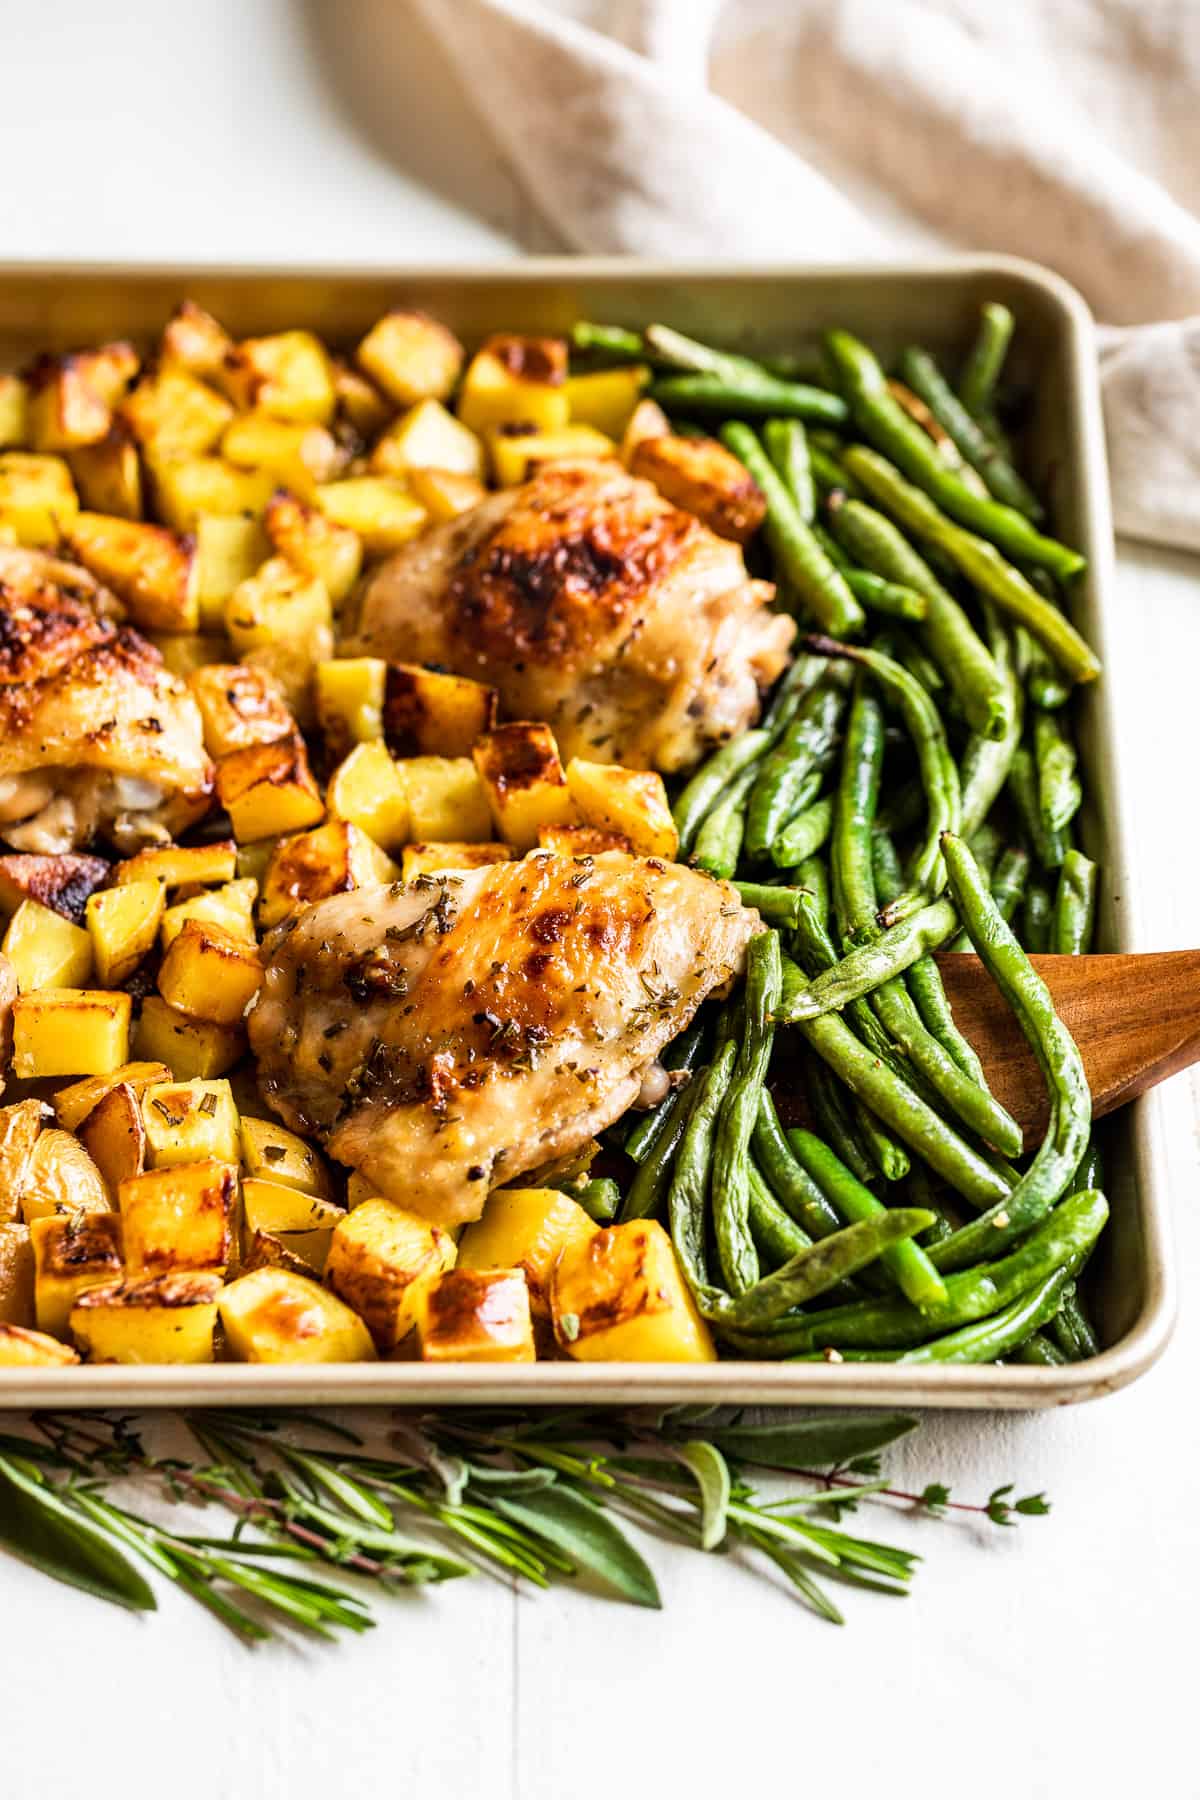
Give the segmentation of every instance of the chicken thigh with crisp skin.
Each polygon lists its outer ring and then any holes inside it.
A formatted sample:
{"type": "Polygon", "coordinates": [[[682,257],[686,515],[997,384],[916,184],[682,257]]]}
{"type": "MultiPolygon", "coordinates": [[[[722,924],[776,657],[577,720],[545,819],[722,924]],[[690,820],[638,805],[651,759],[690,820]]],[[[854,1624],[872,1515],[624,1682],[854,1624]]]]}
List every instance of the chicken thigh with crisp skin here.
{"type": "Polygon", "coordinates": [[[663,499],[649,482],[631,477],[616,462],[550,464],[525,485],[488,496],[471,511],[431,531],[383,563],[366,581],[343,653],[442,666],[496,687],[506,716],[550,722],[563,754],[672,771],[684,768],[755,720],[762,691],[781,673],[795,627],[789,617],[768,610],[774,588],[747,575],[741,549],[663,499]]]}
{"type": "Polygon", "coordinates": [[[574,859],[537,851],[523,861],[341,894],[316,903],[283,923],[265,942],[266,980],[247,1024],[264,1097],[290,1127],[319,1136],[332,1156],[360,1170],[380,1193],[445,1226],[479,1217],[489,1188],[572,1152],[629,1108],[660,1049],[683,1029],[702,1000],[736,975],[759,919],[729,886],[681,866],[614,853],[574,859]]]}
{"type": "Polygon", "coordinates": [[[70,850],[101,833],[123,851],[170,838],[205,812],[212,790],[214,772],[204,749],[201,716],[185,685],[166,670],[158,652],[138,634],[101,615],[113,606],[111,596],[82,569],[36,550],[0,547],[0,837],[17,850],[52,855],[70,850]]]}

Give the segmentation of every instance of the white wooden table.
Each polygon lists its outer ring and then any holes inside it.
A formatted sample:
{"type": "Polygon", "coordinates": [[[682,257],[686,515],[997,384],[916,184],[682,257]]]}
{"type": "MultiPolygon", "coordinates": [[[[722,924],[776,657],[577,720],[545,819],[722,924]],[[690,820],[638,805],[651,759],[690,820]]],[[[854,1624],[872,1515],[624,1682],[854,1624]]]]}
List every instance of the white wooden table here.
{"type": "MultiPolygon", "coordinates": [[[[0,1793],[18,1800],[171,1794],[172,1800],[314,1800],[329,1793],[382,1792],[535,1800],[784,1788],[913,1796],[954,1791],[967,1797],[1194,1793],[1195,1487],[1200,1468],[1193,1376],[1200,1335],[1189,1304],[1200,1282],[1200,1209],[1194,1089],[1183,1079],[1169,1095],[1169,1135],[1184,1315],[1167,1359],[1137,1387],[1090,1408],[1049,1415],[932,1418],[900,1468],[917,1487],[936,1477],[977,1498],[1003,1479],[1051,1492],[1054,1514],[1011,1532],[900,1521],[896,1532],[931,1558],[907,1603],[851,1594],[845,1631],[819,1624],[770,1583],[713,1560],[653,1547],[667,1609],[657,1617],[571,1594],[521,1598],[485,1578],[385,1604],[375,1633],[328,1648],[242,1650],[213,1622],[168,1592],[157,1621],[132,1620],[0,1560],[0,1793]]],[[[189,0],[124,0],[120,8],[48,0],[0,10],[5,189],[0,211],[0,257],[158,260],[415,262],[510,256],[530,223],[489,146],[461,115],[451,83],[397,0],[189,0]],[[405,34],[397,51],[380,50],[395,18],[405,34]],[[483,217],[466,210],[484,169],[483,217]]],[[[1200,567],[1188,559],[1129,549],[1121,557],[1120,677],[1141,693],[1144,728],[1123,750],[1145,773],[1139,829],[1149,923],[1159,948],[1183,946],[1200,938],[1200,845],[1193,802],[1200,639],[1200,567]]]]}

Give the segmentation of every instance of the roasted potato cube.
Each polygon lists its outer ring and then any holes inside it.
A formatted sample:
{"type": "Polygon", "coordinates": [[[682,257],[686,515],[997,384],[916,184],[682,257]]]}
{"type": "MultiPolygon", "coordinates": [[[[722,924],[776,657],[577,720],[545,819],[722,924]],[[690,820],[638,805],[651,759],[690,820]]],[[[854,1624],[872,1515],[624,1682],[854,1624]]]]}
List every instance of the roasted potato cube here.
{"type": "Polygon", "coordinates": [[[216,759],[254,744],[269,743],[295,732],[295,721],[270,676],[265,671],[242,664],[216,663],[197,669],[187,678],[189,687],[202,715],[205,748],[216,759]]]}
{"type": "Polygon", "coordinates": [[[229,1084],[226,1080],[189,1079],[149,1087],[143,1092],[141,1104],[147,1142],[147,1160],[151,1169],[213,1161],[237,1165],[239,1158],[239,1121],[229,1084]]]}
{"type": "Polygon", "coordinates": [[[259,412],[252,412],[235,419],[221,439],[221,453],[230,462],[240,467],[269,469],[275,476],[278,484],[303,497],[311,497],[317,482],[331,480],[342,464],[342,454],[333,435],[319,425],[290,422],[259,412]]]}
{"type": "Polygon", "coordinates": [[[655,401],[643,398],[635,407],[621,440],[621,458],[628,468],[638,447],[643,443],[671,433],[671,426],[667,415],[655,401]]]}
{"type": "Polygon", "coordinates": [[[73,1348],[46,1334],[19,1325],[0,1322],[0,1368],[61,1366],[77,1364],[80,1359],[73,1348]]]}
{"type": "Polygon", "coordinates": [[[236,847],[232,840],[226,839],[195,846],[171,845],[143,850],[113,867],[113,879],[118,884],[157,880],[169,888],[195,884],[214,884],[229,882],[236,873],[236,847]]]}
{"type": "Polygon", "coordinates": [[[213,1340],[222,1281],[219,1275],[192,1272],[166,1274],[89,1287],[71,1309],[69,1324],[72,1335],[92,1363],[155,1364],[200,1364],[214,1360],[213,1340]]]}
{"type": "Polygon", "coordinates": [[[253,575],[238,585],[225,606],[225,628],[236,651],[243,652],[275,641],[306,642],[331,628],[332,612],[329,596],[322,582],[297,570],[282,557],[272,557],[253,575]]]}
{"type": "MultiPolygon", "coordinates": [[[[157,1061],[128,1062],[110,1073],[88,1077],[59,1090],[54,1099],[54,1110],[59,1124],[68,1132],[77,1132],[85,1120],[115,1086],[123,1084],[131,1086],[138,1101],[147,1087],[172,1079],[171,1070],[165,1063],[157,1061]]],[[[3,1179],[3,1169],[0,1165],[0,1183],[3,1179]]]]}
{"type": "Polygon", "coordinates": [[[230,651],[225,634],[188,633],[184,634],[147,634],[161,656],[166,670],[185,682],[199,668],[224,659],[230,651]]]}
{"type": "Polygon", "coordinates": [[[262,520],[234,515],[202,515],[195,524],[197,575],[197,595],[201,621],[206,630],[224,632],[225,604],[241,582],[251,577],[270,556],[272,546],[262,520]]]}
{"type": "Polygon", "coordinates": [[[87,903],[86,920],[91,938],[95,971],[100,981],[107,987],[120,987],[154,946],[165,909],[164,891],[161,881],[147,880],[126,883],[92,894],[87,903]]]}
{"type": "Polygon", "coordinates": [[[314,691],[317,719],[324,736],[327,754],[340,759],[357,743],[369,742],[382,736],[385,687],[388,670],[383,659],[365,657],[333,660],[320,664],[315,673],[314,691]]]}
{"type": "Polygon", "coordinates": [[[399,878],[399,868],[358,826],[336,819],[316,829],[280,839],[266,871],[259,906],[259,920],[264,927],[274,926],[298,907],[339,892],[391,882],[399,878]]]}
{"type": "Polygon", "coordinates": [[[415,1297],[416,1322],[420,1357],[423,1361],[531,1362],[536,1359],[528,1288],[522,1271],[455,1268],[422,1285],[415,1297]]]}
{"type": "MultiPolygon", "coordinates": [[[[290,1239],[259,1230],[244,1232],[242,1253],[236,1269],[237,1276],[263,1268],[280,1268],[307,1278],[319,1277],[323,1266],[323,1260],[328,1248],[328,1234],[312,1234],[314,1241],[310,1248],[322,1261],[310,1260],[294,1247],[290,1239]]],[[[306,1234],[294,1234],[302,1242],[306,1241],[306,1234]]]]}
{"type": "Polygon", "coordinates": [[[372,475],[349,478],[324,485],[317,489],[317,504],[330,520],[358,535],[367,554],[381,556],[401,547],[419,534],[429,521],[424,507],[415,499],[402,478],[372,475]]]}
{"type": "Polygon", "coordinates": [[[31,1327],[35,1324],[34,1284],[35,1266],[29,1227],[23,1223],[12,1222],[0,1224],[0,1323],[31,1327]]]}
{"type": "Polygon", "coordinates": [[[470,476],[435,468],[414,468],[409,475],[409,486],[414,496],[425,508],[432,523],[444,522],[472,509],[485,498],[487,491],[482,481],[470,476]]]}
{"type": "Polygon", "coordinates": [[[17,374],[0,374],[0,449],[29,447],[29,391],[27,383],[17,374]]]}
{"type": "Polygon", "coordinates": [[[255,408],[280,420],[325,425],[333,418],[335,399],[332,365],[324,345],[311,332],[292,330],[242,341],[223,361],[222,383],[241,408],[255,408]]]}
{"type": "Polygon", "coordinates": [[[360,343],[355,354],[357,362],[383,393],[399,406],[409,406],[425,398],[444,400],[452,391],[462,365],[463,347],[445,326],[421,313],[396,310],[382,316],[360,343]]]}
{"type": "Polygon", "coordinates": [[[590,857],[613,851],[632,854],[630,839],[622,833],[597,829],[591,826],[570,825],[540,828],[537,848],[551,851],[557,855],[573,857],[590,857]]]}
{"type": "Polygon", "coordinates": [[[92,940],[88,932],[32,898],[20,901],[5,931],[2,948],[16,975],[20,992],[26,993],[49,988],[78,987],[90,978],[93,965],[92,940]]]}
{"type": "Polygon", "coordinates": [[[644,365],[631,365],[566,376],[564,386],[568,402],[570,423],[588,425],[619,442],[627,429],[643,392],[650,379],[650,369],[644,365]]]}
{"type": "Polygon", "coordinates": [[[68,462],[81,503],[92,512],[130,520],[141,519],[144,508],[142,466],[131,429],[123,419],[115,418],[106,436],[97,443],[81,446],[69,453],[68,462]]]}
{"type": "Polygon", "coordinates": [[[326,800],[330,816],[356,824],[386,852],[401,848],[410,835],[411,825],[407,783],[401,768],[392,758],[381,740],[358,744],[336,769],[327,786],[326,800]]]}
{"type": "Polygon", "coordinates": [[[565,425],[556,431],[520,433],[502,430],[490,433],[488,440],[493,474],[500,486],[514,486],[528,480],[540,465],[552,461],[617,458],[619,448],[611,439],[586,424],[565,425]]]}
{"type": "Polygon", "coordinates": [[[552,338],[529,338],[506,334],[491,337],[471,360],[464,376],[456,407],[460,420],[480,436],[512,426],[525,426],[541,432],[558,431],[568,425],[569,405],[566,389],[567,348],[564,340],[552,338]]]}
{"type": "Polygon", "coordinates": [[[514,852],[511,846],[501,843],[442,842],[409,844],[402,850],[401,879],[407,883],[420,876],[443,870],[459,870],[487,866],[493,863],[513,859],[514,852]]]}
{"type": "Polygon", "coordinates": [[[497,694],[493,688],[466,678],[407,664],[394,664],[386,667],[382,720],[383,737],[394,757],[420,756],[469,757],[476,739],[493,727],[497,708],[497,694]]]}
{"type": "MultiPolygon", "coordinates": [[[[301,1137],[272,1120],[242,1113],[240,1120],[241,1160],[248,1176],[287,1187],[314,1198],[329,1199],[332,1191],[328,1171],[319,1153],[301,1137]]],[[[301,1229],[297,1226],[262,1222],[263,1229],[274,1231],[301,1229]]]]}
{"type": "Polygon", "coordinates": [[[107,1073],[127,1060],[132,1004],[129,994],[58,986],[20,995],[13,1006],[13,1073],[21,1078],[107,1073]]]}
{"type": "Polygon", "coordinates": [[[521,1269],[527,1280],[531,1310],[539,1317],[549,1316],[549,1280],[559,1256],[567,1246],[587,1241],[598,1229],[579,1203],[555,1188],[508,1188],[494,1191],[488,1198],[482,1218],[466,1228],[459,1245],[458,1267],[474,1269],[521,1269]]]}
{"type": "Polygon", "coordinates": [[[402,772],[408,799],[410,833],[416,841],[486,841],[492,836],[492,820],[487,791],[470,758],[419,756],[394,765],[402,772]]]}
{"type": "Polygon", "coordinates": [[[146,452],[156,463],[201,456],[216,445],[234,415],[230,403],[184,369],[162,364],[156,371],[143,376],[122,403],[121,414],[146,452]]]}
{"type": "Polygon", "coordinates": [[[21,1194],[26,1181],[32,1152],[50,1113],[40,1100],[31,1098],[0,1109],[0,1222],[15,1223],[21,1216],[21,1194]]]}
{"type": "Polygon", "coordinates": [[[233,1027],[241,1023],[247,1007],[262,985],[263,967],[259,949],[207,922],[188,920],[167,951],[158,975],[158,989],[167,1003],[191,1017],[233,1027]]]}
{"type": "Polygon", "coordinates": [[[233,340],[216,319],[195,302],[185,299],[176,310],[163,330],[160,351],[160,363],[179,368],[202,380],[219,382],[228,358],[235,349],[233,340]]]}
{"type": "Polygon", "coordinates": [[[540,828],[576,822],[578,817],[550,726],[541,723],[523,722],[505,725],[480,738],[473,750],[474,764],[485,787],[490,808],[500,835],[523,852],[536,846],[540,828]]]}
{"type": "Polygon", "coordinates": [[[0,856],[0,910],[13,914],[25,899],[32,900],[77,925],[83,924],[88,896],[109,877],[109,865],[103,858],[79,853],[47,854],[16,853],[0,856]]]}
{"type": "Polygon", "coordinates": [[[167,1273],[192,1270],[224,1273],[233,1252],[238,1183],[236,1167],[220,1160],[208,1159],[152,1169],[124,1181],[118,1190],[126,1266],[131,1275],[167,1273]]]}
{"type": "Polygon", "coordinates": [[[80,511],[66,534],[66,542],[74,557],[125,603],[131,623],[145,630],[168,632],[195,632],[199,623],[195,542],[158,526],[80,511]]]}
{"type": "Polygon", "coordinates": [[[629,769],[617,764],[600,764],[573,757],[566,768],[566,782],[583,823],[597,830],[619,833],[628,839],[635,854],[673,860],[678,852],[678,836],[661,776],[655,771],[629,769]]]}
{"type": "Polygon", "coordinates": [[[48,1216],[35,1219],[30,1228],[35,1265],[35,1310],[38,1330],[59,1338],[66,1338],[71,1307],[84,1290],[117,1279],[122,1271],[122,1220],[115,1212],[107,1211],[48,1216]]]}
{"type": "Polygon", "coordinates": [[[716,1354],[708,1328],[700,1316],[678,1265],[669,1236],[657,1221],[638,1220],[606,1228],[565,1248],[551,1276],[550,1293],[554,1328],[559,1347],[575,1360],[678,1362],[716,1360],[716,1354]]]}
{"type": "Polygon", "coordinates": [[[305,504],[292,494],[278,493],[272,498],[265,515],[265,527],[274,550],[302,573],[323,582],[334,607],[338,607],[351,591],[360,573],[362,561],[362,543],[356,532],[336,523],[321,511],[305,504]]]}
{"type": "Polygon", "coordinates": [[[415,1301],[423,1286],[455,1264],[455,1246],[450,1236],[439,1228],[384,1199],[370,1199],[336,1222],[325,1266],[325,1281],[364,1321],[380,1354],[390,1354],[403,1340],[415,1325],[415,1301]]]}
{"type": "Polygon", "coordinates": [[[195,895],[167,909],[163,916],[161,934],[163,948],[167,951],[188,920],[214,924],[234,937],[251,944],[256,942],[253,914],[259,884],[252,878],[240,877],[208,893],[195,895]]]}
{"type": "Polygon", "coordinates": [[[98,442],[106,436],[112,423],[112,410],[139,366],[136,353],[128,343],[112,343],[94,350],[39,357],[26,376],[29,392],[27,428],[32,447],[39,452],[60,451],[98,442]]]}
{"type": "Polygon", "coordinates": [[[344,360],[334,358],[333,375],[336,400],[336,412],[339,422],[349,426],[362,440],[371,440],[384,428],[393,411],[392,406],[366,377],[344,360]]]}
{"type": "Polygon", "coordinates": [[[0,525],[11,526],[20,544],[35,547],[53,546],[70,527],[80,507],[68,467],[59,457],[48,455],[31,455],[16,451],[0,452],[0,525]]]}
{"type": "MultiPolygon", "coordinates": [[[[264,1237],[279,1245],[290,1257],[298,1259],[302,1272],[320,1274],[324,1271],[331,1238],[335,1228],[345,1216],[344,1209],[328,1201],[283,1185],[270,1179],[247,1177],[242,1184],[242,1201],[247,1234],[251,1242],[264,1237]]],[[[272,1266],[295,1266],[275,1259],[272,1266]]],[[[266,1257],[264,1261],[271,1265],[273,1259],[266,1257]]]]}
{"type": "Polygon", "coordinates": [[[159,1057],[168,1062],[176,1077],[182,1080],[220,1076],[233,1067],[245,1051],[245,1035],[240,1029],[198,1020],[178,1012],[158,995],[150,995],[143,1001],[136,1034],[136,1044],[141,1055],[159,1057]]]}
{"type": "Polygon", "coordinates": [[[766,514],[766,498],[742,463],[717,440],[666,435],[645,439],[633,450],[629,465],[631,474],[651,481],[666,500],[701,519],[716,535],[745,545],[761,526],[766,514]]]}
{"type": "Polygon", "coordinates": [[[66,1131],[50,1128],[41,1131],[31,1149],[21,1177],[20,1194],[21,1215],[26,1226],[52,1215],[106,1212],[112,1209],[112,1200],[101,1172],[82,1143],[66,1131]]]}
{"type": "Polygon", "coordinates": [[[321,821],[326,811],[309,767],[304,742],[298,733],[267,744],[252,745],[223,757],[217,767],[216,784],[220,802],[229,814],[235,837],[239,843],[307,828],[321,821]]]}
{"type": "Polygon", "coordinates": [[[140,1096],[131,1084],[117,1082],[90,1112],[79,1127],[79,1140],[99,1170],[110,1193],[116,1194],[121,1183],[141,1174],[145,1166],[146,1138],[140,1096]]]}
{"type": "Polygon", "coordinates": [[[273,838],[266,838],[239,847],[237,865],[239,877],[253,879],[257,891],[261,889],[261,885],[278,840],[273,838]]]}
{"type": "Polygon", "coordinates": [[[271,470],[240,468],[218,456],[180,456],[154,462],[154,489],[157,508],[165,524],[180,532],[196,532],[205,515],[245,515],[256,519],[263,515],[278,484],[271,470]]]}
{"type": "Polygon", "coordinates": [[[480,439],[437,400],[426,398],[407,410],[379,438],[370,454],[371,473],[386,475],[403,475],[415,467],[437,468],[482,480],[485,470],[484,447],[480,439]]]}
{"type": "Polygon", "coordinates": [[[228,1348],[236,1360],[268,1363],[291,1362],[317,1363],[374,1360],[376,1353],[366,1326],[348,1306],[317,1283],[282,1268],[266,1267],[241,1276],[225,1288],[219,1308],[228,1348]]]}

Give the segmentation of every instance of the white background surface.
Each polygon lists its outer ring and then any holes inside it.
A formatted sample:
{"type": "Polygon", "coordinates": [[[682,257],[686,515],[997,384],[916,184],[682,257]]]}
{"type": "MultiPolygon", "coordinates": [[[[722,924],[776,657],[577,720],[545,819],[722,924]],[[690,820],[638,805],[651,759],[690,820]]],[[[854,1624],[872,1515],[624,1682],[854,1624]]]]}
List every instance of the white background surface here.
{"type": "MultiPolygon", "coordinates": [[[[1003,1479],[1051,1492],[1054,1513],[1011,1533],[900,1520],[896,1535],[931,1555],[912,1599],[898,1604],[850,1593],[845,1631],[819,1624],[780,1591],[720,1562],[653,1547],[667,1610],[657,1617],[567,1594],[524,1599],[483,1578],[383,1606],[375,1633],[328,1648],[241,1649],[214,1623],[168,1593],[157,1621],[132,1620],[0,1561],[0,1794],[15,1800],[75,1795],[276,1800],[365,1792],[551,1800],[765,1789],[976,1797],[1200,1793],[1194,1750],[1197,1426],[1193,1373],[1200,1346],[1192,1302],[1200,1282],[1195,1091],[1184,1079],[1169,1093],[1168,1132],[1184,1312],[1167,1360],[1135,1388],[1091,1407],[1049,1416],[932,1418],[899,1468],[916,1487],[935,1477],[976,1498],[1003,1479]]],[[[5,179],[0,195],[0,258],[418,263],[510,255],[537,236],[491,150],[457,108],[453,87],[399,0],[228,0],[0,3],[5,179]]],[[[1193,797],[1200,598],[1196,562],[1127,548],[1121,556],[1120,677],[1141,695],[1142,730],[1122,751],[1144,774],[1138,830],[1150,942],[1165,949],[1200,939],[1200,848],[1193,797]]]]}

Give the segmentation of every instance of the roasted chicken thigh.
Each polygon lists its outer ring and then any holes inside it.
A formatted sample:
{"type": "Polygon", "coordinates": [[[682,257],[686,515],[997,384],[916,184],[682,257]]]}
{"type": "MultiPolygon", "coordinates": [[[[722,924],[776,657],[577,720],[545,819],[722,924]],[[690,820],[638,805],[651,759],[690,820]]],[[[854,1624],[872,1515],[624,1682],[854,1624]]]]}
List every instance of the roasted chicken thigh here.
{"type": "Polygon", "coordinates": [[[631,1106],[660,1049],[684,1027],[702,1000],[736,974],[758,919],[731,887],[683,867],[612,852],[578,859],[537,851],[523,861],[336,895],[295,914],[266,940],[266,980],[248,1022],[263,1096],[289,1126],[318,1135],[335,1158],[360,1170],[381,1194],[446,1226],[479,1217],[488,1189],[577,1149],[631,1106]]]}
{"type": "Polygon", "coordinates": [[[489,496],[468,513],[427,533],[381,565],[365,583],[343,654],[379,656],[394,662],[439,664],[494,686],[508,717],[549,721],[563,754],[677,771],[754,721],[761,694],[783,669],[795,624],[769,609],[772,586],[748,577],[740,546],[718,537],[692,515],[667,503],[649,482],[631,477],[616,462],[549,464],[527,484],[489,496]]]}

